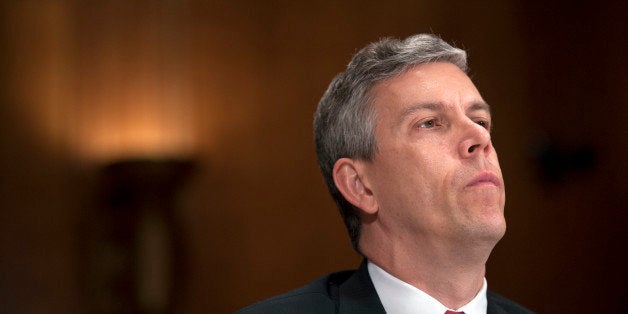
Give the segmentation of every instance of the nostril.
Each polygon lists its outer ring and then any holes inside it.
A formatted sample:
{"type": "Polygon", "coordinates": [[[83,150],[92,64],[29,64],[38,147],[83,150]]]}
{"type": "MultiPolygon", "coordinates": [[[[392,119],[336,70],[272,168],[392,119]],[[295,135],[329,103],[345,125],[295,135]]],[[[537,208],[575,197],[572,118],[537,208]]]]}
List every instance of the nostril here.
{"type": "Polygon", "coordinates": [[[468,149],[468,153],[473,153],[474,150],[476,150],[474,149],[480,145],[472,145],[474,146],[470,146],[468,149]]]}

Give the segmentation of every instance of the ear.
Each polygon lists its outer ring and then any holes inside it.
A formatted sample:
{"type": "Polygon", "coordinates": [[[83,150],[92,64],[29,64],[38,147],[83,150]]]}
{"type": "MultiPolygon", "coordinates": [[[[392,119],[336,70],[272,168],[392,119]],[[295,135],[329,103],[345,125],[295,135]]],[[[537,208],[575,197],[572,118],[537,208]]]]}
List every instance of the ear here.
{"type": "Polygon", "coordinates": [[[342,158],[337,160],[333,169],[333,178],[336,186],[345,199],[353,205],[368,214],[375,214],[378,210],[377,202],[370,188],[364,179],[364,173],[362,173],[362,168],[359,161],[348,158],[342,158]]]}

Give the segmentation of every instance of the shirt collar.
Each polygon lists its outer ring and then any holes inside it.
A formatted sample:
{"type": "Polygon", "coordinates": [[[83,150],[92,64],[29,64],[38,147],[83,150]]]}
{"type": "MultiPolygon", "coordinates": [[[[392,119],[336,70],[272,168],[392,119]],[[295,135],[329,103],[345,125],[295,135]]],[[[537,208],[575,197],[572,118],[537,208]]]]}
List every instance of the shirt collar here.
{"type": "MultiPolygon", "coordinates": [[[[414,314],[418,313],[433,314],[442,314],[449,310],[454,310],[446,307],[436,299],[419,289],[391,275],[373,263],[368,260],[368,271],[374,286],[383,306],[387,313],[402,314],[410,313],[414,314]]],[[[462,311],[466,314],[486,314],[487,310],[487,300],[486,296],[487,286],[487,282],[485,278],[482,287],[476,296],[470,302],[455,311],[462,311]]]]}

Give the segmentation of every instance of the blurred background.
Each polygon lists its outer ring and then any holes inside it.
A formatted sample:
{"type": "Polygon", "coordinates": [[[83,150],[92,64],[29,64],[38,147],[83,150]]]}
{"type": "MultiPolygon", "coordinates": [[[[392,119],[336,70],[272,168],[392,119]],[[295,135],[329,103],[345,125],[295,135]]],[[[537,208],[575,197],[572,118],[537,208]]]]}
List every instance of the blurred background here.
{"type": "Polygon", "coordinates": [[[357,267],[361,259],[353,252],[339,215],[324,185],[315,160],[311,127],[313,112],[328,83],[361,46],[385,36],[402,37],[421,32],[434,32],[469,52],[472,79],[492,107],[495,121],[494,138],[506,180],[508,232],[490,257],[487,276],[489,288],[541,313],[624,313],[628,310],[626,242],[626,186],[628,150],[627,12],[624,2],[458,1],[148,1],[7,0],[0,5],[0,313],[228,313],[253,302],[301,285],[329,272],[357,267]]]}

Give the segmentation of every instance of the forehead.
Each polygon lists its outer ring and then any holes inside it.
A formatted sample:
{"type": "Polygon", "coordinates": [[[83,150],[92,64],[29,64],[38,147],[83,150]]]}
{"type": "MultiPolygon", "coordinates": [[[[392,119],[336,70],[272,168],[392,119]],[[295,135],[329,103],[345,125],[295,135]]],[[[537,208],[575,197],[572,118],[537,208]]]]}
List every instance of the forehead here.
{"type": "Polygon", "coordinates": [[[438,106],[444,109],[455,109],[459,108],[465,111],[469,109],[475,109],[482,107],[488,111],[488,108],[475,86],[466,74],[453,64],[446,62],[435,62],[422,64],[414,67],[397,76],[378,82],[371,90],[371,94],[374,100],[373,104],[375,111],[379,114],[390,111],[397,112],[403,112],[410,107],[422,105],[438,106]]]}

